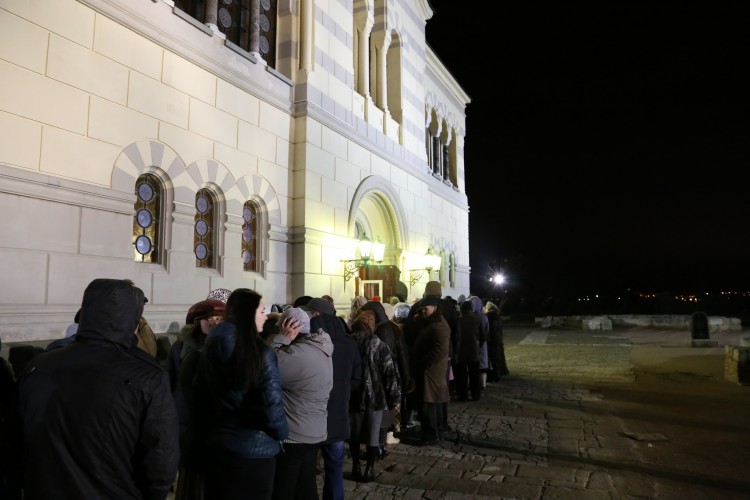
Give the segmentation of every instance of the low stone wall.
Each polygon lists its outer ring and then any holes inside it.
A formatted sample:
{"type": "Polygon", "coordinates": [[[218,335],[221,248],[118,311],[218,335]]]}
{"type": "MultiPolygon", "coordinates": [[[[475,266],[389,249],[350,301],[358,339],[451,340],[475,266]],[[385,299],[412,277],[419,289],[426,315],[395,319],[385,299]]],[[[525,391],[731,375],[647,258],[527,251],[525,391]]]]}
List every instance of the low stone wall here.
{"type": "MultiPolygon", "coordinates": [[[[600,316],[555,316],[535,317],[535,325],[542,328],[578,328],[589,331],[604,330],[611,330],[615,327],[630,327],[634,326],[660,328],[667,328],[691,331],[692,315],[604,315],[600,316]]],[[[708,333],[742,331],[741,319],[737,318],[708,316],[708,333]]]]}
{"type": "Polygon", "coordinates": [[[725,346],[725,378],[729,381],[737,383],[741,385],[750,385],[750,347],[725,346]]]}

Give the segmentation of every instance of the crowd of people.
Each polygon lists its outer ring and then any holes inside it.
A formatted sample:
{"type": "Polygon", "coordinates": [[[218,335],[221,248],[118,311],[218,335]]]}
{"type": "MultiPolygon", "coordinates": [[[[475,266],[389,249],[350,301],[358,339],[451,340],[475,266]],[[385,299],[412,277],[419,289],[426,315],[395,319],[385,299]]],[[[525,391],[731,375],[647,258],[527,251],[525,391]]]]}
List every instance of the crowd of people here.
{"type": "Polygon", "coordinates": [[[0,450],[0,497],[9,499],[84,498],[165,498],[172,491],[176,499],[318,499],[317,480],[319,459],[323,465],[323,499],[344,499],[344,465],[347,448],[352,461],[351,480],[374,482],[376,463],[386,456],[394,435],[414,438],[416,444],[427,446],[439,443],[448,430],[448,404],[480,399],[487,382],[495,382],[509,373],[505,358],[499,305],[474,296],[443,297],[439,281],[428,282],[423,298],[408,305],[404,298],[354,297],[349,310],[339,315],[330,296],[297,298],[293,304],[267,306],[260,294],[247,288],[214,290],[190,307],[176,342],[166,344],[152,332],[142,313],[147,299],[131,280],[94,279],[85,290],[80,310],[63,338],[27,352],[17,366],[0,358],[0,450]]]}

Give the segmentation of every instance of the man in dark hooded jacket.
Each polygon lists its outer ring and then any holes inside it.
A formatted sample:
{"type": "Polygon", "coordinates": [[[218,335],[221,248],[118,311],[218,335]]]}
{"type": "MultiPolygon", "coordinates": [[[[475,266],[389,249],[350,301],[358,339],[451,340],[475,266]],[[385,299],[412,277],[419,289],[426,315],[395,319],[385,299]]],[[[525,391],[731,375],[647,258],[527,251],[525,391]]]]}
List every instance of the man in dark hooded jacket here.
{"type": "Polygon", "coordinates": [[[23,453],[25,499],[71,498],[165,499],[175,478],[179,456],[178,435],[179,424],[166,372],[149,356],[138,357],[129,351],[143,310],[144,296],[142,291],[123,280],[111,279],[94,279],[84,291],[77,340],[66,347],[41,354],[28,363],[19,384],[19,406],[23,453]]]}

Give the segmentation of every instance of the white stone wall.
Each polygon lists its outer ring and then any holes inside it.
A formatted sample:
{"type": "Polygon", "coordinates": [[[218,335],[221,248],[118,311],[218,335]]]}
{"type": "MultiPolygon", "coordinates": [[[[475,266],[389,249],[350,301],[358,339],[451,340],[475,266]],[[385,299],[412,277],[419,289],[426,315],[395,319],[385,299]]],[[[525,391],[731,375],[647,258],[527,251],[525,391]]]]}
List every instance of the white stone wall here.
{"type": "MultiPolygon", "coordinates": [[[[310,72],[271,69],[227,48],[222,37],[175,14],[169,0],[4,0],[0,5],[0,211],[0,271],[5,286],[0,287],[0,336],[4,342],[57,338],[71,321],[86,285],[96,277],[132,278],[150,298],[144,313],[156,332],[175,331],[184,319],[186,309],[214,288],[247,286],[263,293],[267,303],[287,303],[302,295],[332,294],[343,311],[352,293],[353,283],[343,283],[341,259],[352,258],[352,210],[374,193],[384,200],[384,217],[376,223],[393,236],[394,264],[410,267],[430,246],[457,256],[456,287],[443,286],[446,296],[469,292],[468,205],[461,180],[458,192],[426,175],[424,112],[426,99],[445,99],[445,108],[462,132],[466,96],[440,67],[431,72],[442,77],[422,77],[432,62],[424,42],[424,21],[430,11],[425,1],[392,3],[388,22],[402,40],[404,98],[403,143],[362,121],[353,81],[351,2],[315,2],[314,65],[310,72]],[[131,239],[134,180],[143,172],[158,170],[168,179],[171,196],[167,260],[161,265],[134,264],[131,239]],[[192,251],[192,198],[196,190],[209,184],[222,195],[224,252],[216,270],[195,269],[192,251]],[[263,233],[263,265],[260,273],[243,273],[238,253],[241,205],[252,197],[264,207],[267,225],[263,233]]],[[[299,33],[279,33],[281,39],[299,40],[299,33]]],[[[421,296],[423,284],[416,284],[411,294],[421,296]]],[[[285,19],[280,30],[298,24],[285,19]]],[[[288,16],[299,16],[299,8],[292,7],[288,16]]]]}

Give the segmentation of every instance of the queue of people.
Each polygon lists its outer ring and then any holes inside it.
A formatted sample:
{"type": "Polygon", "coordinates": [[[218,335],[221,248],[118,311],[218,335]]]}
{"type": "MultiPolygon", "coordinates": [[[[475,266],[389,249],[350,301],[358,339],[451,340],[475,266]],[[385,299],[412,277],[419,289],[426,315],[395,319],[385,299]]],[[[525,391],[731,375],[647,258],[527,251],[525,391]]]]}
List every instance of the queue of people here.
{"type": "Polygon", "coordinates": [[[499,306],[473,296],[460,303],[442,295],[439,282],[429,282],[423,297],[410,306],[396,296],[386,303],[355,296],[346,315],[337,315],[332,297],[300,297],[290,306],[274,305],[269,315],[263,297],[251,289],[217,289],[188,309],[183,329],[160,365],[151,337],[144,338],[144,293],[129,280],[95,279],[86,287],[74,334],[30,358],[4,385],[0,445],[22,451],[21,456],[0,462],[0,497],[11,499],[60,498],[165,498],[172,491],[176,499],[289,498],[318,499],[316,480],[318,459],[323,458],[324,500],[343,500],[345,445],[353,462],[350,478],[364,483],[376,480],[375,463],[386,456],[389,436],[413,433],[424,447],[438,443],[448,429],[448,403],[480,399],[483,372],[492,383],[509,373],[504,354],[499,306]]]}

